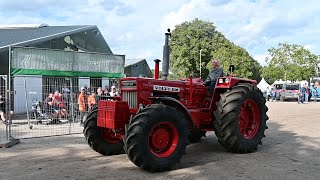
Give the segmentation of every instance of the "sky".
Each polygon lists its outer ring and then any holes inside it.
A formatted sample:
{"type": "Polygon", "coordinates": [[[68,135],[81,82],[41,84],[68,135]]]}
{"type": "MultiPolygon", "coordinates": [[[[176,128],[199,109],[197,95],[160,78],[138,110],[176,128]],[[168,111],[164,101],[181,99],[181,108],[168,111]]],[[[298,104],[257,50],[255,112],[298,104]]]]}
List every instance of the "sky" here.
{"type": "Polygon", "coordinates": [[[157,58],[162,59],[162,50],[164,43],[164,34],[167,28],[175,29],[175,26],[185,21],[190,21],[196,18],[213,22],[218,31],[222,32],[227,38],[248,51],[250,55],[256,59],[261,65],[265,65],[265,58],[267,57],[269,48],[277,46],[279,42],[285,42],[302,45],[309,49],[312,53],[320,54],[320,1],[316,0],[300,1],[302,0],[173,0],[96,0],[30,0],[26,1],[22,0],[0,0],[0,25],[21,24],[38,24],[45,23],[51,26],[68,25],[97,25],[112,50],[114,54],[124,54],[128,58],[146,58],[151,68],[154,66],[153,60],[157,58]]]}

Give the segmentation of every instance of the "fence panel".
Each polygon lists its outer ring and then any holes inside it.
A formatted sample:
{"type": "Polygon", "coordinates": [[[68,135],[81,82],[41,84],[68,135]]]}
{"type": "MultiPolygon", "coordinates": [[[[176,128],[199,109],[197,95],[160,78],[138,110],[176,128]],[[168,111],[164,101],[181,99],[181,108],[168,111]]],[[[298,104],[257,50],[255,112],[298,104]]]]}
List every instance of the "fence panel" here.
{"type": "Polygon", "coordinates": [[[5,124],[6,114],[5,116],[6,108],[6,80],[7,76],[5,75],[0,75],[0,144],[5,141],[8,140],[7,137],[8,127],[6,123],[5,124]]]}
{"type": "Polygon", "coordinates": [[[118,79],[102,78],[61,77],[29,76],[13,76],[13,105],[14,115],[12,119],[11,130],[11,136],[15,138],[28,138],[50,136],[70,134],[78,133],[82,133],[81,118],[96,104],[100,96],[104,96],[109,90],[110,92],[112,86],[118,87],[118,79]],[[82,102],[85,108],[80,108],[82,102]],[[79,99],[82,90],[81,98],[79,99]]]}

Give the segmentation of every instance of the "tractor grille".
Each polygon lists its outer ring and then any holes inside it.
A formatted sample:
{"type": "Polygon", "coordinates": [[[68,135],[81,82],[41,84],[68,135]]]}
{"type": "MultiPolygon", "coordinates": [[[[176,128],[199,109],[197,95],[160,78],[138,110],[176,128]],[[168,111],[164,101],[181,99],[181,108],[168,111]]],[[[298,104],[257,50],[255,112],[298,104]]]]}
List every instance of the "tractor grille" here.
{"type": "Polygon", "coordinates": [[[136,109],[138,109],[137,91],[123,91],[123,96],[122,94],[123,101],[127,101],[129,106],[129,108],[136,109]]]}

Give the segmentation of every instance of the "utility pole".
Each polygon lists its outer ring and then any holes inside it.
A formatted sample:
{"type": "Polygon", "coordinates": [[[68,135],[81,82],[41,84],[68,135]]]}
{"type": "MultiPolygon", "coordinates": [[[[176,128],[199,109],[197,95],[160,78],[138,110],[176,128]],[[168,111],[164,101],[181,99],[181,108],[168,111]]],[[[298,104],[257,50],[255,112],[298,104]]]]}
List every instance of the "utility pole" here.
{"type": "Polygon", "coordinates": [[[201,77],[202,71],[201,72],[202,69],[201,64],[202,50],[201,48],[200,51],[200,79],[202,76],[201,77]]]}

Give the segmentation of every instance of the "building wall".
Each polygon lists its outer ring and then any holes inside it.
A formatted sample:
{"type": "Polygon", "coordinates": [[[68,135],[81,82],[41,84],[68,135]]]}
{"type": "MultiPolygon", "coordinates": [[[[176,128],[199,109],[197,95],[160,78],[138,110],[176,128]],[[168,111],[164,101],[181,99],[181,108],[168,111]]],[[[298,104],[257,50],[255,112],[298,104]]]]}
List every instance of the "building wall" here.
{"type": "Polygon", "coordinates": [[[125,73],[127,77],[140,77],[138,76],[143,75],[147,77],[152,78],[153,76],[152,72],[151,72],[150,68],[145,60],[144,60],[142,61],[141,61],[131,65],[125,67],[124,72],[125,73]]]}

